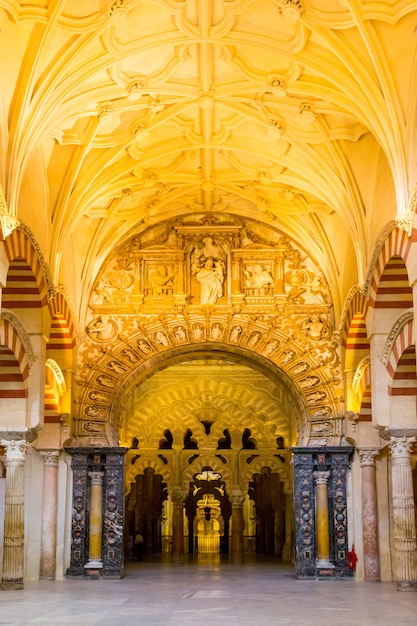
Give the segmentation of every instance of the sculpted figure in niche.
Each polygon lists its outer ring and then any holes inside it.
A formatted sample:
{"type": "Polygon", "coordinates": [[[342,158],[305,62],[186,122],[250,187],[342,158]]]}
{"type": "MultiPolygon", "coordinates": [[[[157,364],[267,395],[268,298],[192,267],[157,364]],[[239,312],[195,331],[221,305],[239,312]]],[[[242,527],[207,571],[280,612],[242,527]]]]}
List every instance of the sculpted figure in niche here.
{"type": "Polygon", "coordinates": [[[193,327],[193,331],[194,337],[196,340],[200,340],[204,338],[204,330],[202,326],[200,325],[196,325],[193,327]]]}
{"type": "Polygon", "coordinates": [[[139,349],[145,354],[147,354],[154,350],[153,349],[147,342],[143,340],[139,340],[137,343],[139,349]]]}
{"type": "Polygon", "coordinates": [[[155,335],[155,339],[158,344],[163,346],[167,346],[169,345],[169,341],[167,337],[163,331],[157,331],[155,335]]]}
{"type": "Polygon", "coordinates": [[[223,284],[224,280],[223,263],[220,259],[215,261],[211,258],[208,258],[203,267],[197,271],[196,276],[201,285],[200,304],[215,304],[219,298],[221,298],[223,294],[223,284]]]}
{"type": "Polygon", "coordinates": [[[112,303],[112,295],[109,289],[103,280],[101,280],[94,289],[93,294],[91,298],[91,305],[108,305],[112,303]]]}
{"type": "Polygon", "coordinates": [[[121,355],[129,360],[133,364],[137,362],[138,358],[138,357],[131,349],[125,348],[127,349],[122,350],[121,355]]]}
{"type": "Polygon", "coordinates": [[[308,299],[309,302],[313,302],[330,304],[331,300],[330,293],[323,279],[319,275],[315,275],[311,274],[312,278],[310,284],[310,293],[308,299]]]}
{"type": "Polygon", "coordinates": [[[306,389],[310,388],[316,385],[320,382],[319,378],[315,376],[309,376],[304,379],[299,383],[301,388],[306,389]]]}
{"type": "Polygon", "coordinates": [[[111,361],[107,364],[107,368],[117,374],[123,374],[126,372],[126,368],[122,366],[118,363],[115,361],[111,361]]]}
{"type": "Polygon", "coordinates": [[[324,339],[329,336],[329,330],[327,326],[323,320],[317,314],[313,314],[302,324],[301,329],[305,336],[310,339],[314,341],[318,341],[324,339]]]}
{"type": "Polygon", "coordinates": [[[260,333],[258,332],[256,332],[252,334],[248,342],[248,346],[253,347],[255,347],[260,339],[261,337],[260,333]]]}
{"type": "Polygon", "coordinates": [[[180,326],[176,328],[175,332],[175,336],[176,340],[180,342],[184,342],[186,339],[186,334],[183,327],[181,326],[180,326]]]}
{"type": "Polygon", "coordinates": [[[84,411],[85,415],[86,415],[91,418],[96,418],[103,419],[105,416],[104,412],[99,407],[95,405],[92,405],[87,407],[84,411]]]}
{"type": "Polygon", "coordinates": [[[269,356],[270,355],[278,348],[279,344],[277,340],[271,340],[266,346],[264,352],[266,356],[269,356]]]}
{"type": "Polygon", "coordinates": [[[211,335],[213,339],[220,339],[222,335],[222,329],[220,324],[216,323],[217,324],[214,324],[212,328],[211,335]]]}
{"type": "Polygon", "coordinates": [[[92,390],[89,394],[89,398],[94,401],[107,403],[109,399],[107,395],[95,390],[92,390]]]}
{"type": "Polygon", "coordinates": [[[159,296],[163,294],[165,290],[172,286],[174,278],[174,274],[170,272],[166,266],[160,265],[151,269],[149,273],[149,282],[154,296],[159,296]]]}
{"type": "Polygon", "coordinates": [[[99,375],[96,380],[101,385],[108,388],[113,388],[115,383],[114,383],[113,379],[103,375],[99,375]]]}
{"type": "Polygon", "coordinates": [[[296,354],[295,351],[291,350],[286,350],[288,351],[283,352],[280,359],[281,364],[284,365],[288,363],[292,360],[293,360],[296,354]]]}
{"type": "Polygon", "coordinates": [[[237,342],[239,339],[242,332],[242,330],[241,326],[234,326],[232,329],[230,336],[230,341],[235,342],[237,342]]]}
{"type": "Polygon", "coordinates": [[[117,327],[112,321],[109,316],[103,315],[104,316],[99,316],[90,322],[86,329],[88,336],[92,339],[98,342],[104,342],[112,340],[116,336],[117,332],[117,327]]]}
{"type": "Polygon", "coordinates": [[[246,277],[246,284],[248,288],[252,289],[257,290],[259,295],[263,295],[267,292],[268,288],[273,286],[274,280],[271,273],[267,270],[265,266],[257,265],[252,267],[252,271],[248,270],[243,270],[246,277]]]}

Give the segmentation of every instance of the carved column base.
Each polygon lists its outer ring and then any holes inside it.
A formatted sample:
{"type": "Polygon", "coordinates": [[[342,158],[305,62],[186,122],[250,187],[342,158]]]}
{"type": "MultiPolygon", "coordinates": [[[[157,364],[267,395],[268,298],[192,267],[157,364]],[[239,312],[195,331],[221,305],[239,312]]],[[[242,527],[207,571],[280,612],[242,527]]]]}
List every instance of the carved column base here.
{"type": "Polygon", "coordinates": [[[1,582],[0,585],[0,590],[19,590],[24,589],[24,586],[23,579],[19,579],[15,581],[10,580],[1,582]]]}
{"type": "Polygon", "coordinates": [[[85,576],[90,579],[100,579],[102,573],[103,565],[102,561],[93,559],[88,561],[88,562],[84,567],[85,572],[85,576]]]}

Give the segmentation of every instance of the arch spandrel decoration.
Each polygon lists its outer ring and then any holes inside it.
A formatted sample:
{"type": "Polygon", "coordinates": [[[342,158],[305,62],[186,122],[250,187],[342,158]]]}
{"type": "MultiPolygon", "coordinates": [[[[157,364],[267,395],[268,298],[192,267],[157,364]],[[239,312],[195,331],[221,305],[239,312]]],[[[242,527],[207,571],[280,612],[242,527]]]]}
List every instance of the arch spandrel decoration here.
{"type": "Polygon", "coordinates": [[[296,244],[277,231],[227,216],[214,223],[202,215],[200,221],[194,215],[192,220],[159,225],[129,239],[105,262],[92,291],[85,335],[78,352],[78,372],[74,438],[81,445],[108,445],[117,442],[120,423],[116,400],[119,395],[170,362],[179,361],[193,353],[211,356],[220,352],[244,359],[254,367],[284,378],[298,398],[307,422],[316,422],[309,436],[303,426],[303,442],[323,446],[323,440],[335,446],[340,435],[337,424],[342,385],[337,343],[333,339],[333,314],[327,286],[319,269],[296,244]],[[211,273],[211,278],[203,290],[202,280],[211,273]],[[160,275],[163,265],[169,275],[160,275]],[[217,283],[217,299],[212,295],[217,283]]]}

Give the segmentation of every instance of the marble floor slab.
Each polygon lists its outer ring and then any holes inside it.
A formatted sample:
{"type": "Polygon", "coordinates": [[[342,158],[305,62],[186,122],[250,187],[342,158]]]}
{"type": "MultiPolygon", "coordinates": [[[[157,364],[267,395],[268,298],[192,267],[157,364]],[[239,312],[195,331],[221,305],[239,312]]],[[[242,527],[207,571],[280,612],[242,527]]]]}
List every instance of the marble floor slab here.
{"type": "Polygon", "coordinates": [[[120,580],[76,580],[27,582],[23,591],[0,591],[0,626],[21,626],[31,624],[69,626],[197,626],[204,624],[218,626],[236,625],[243,626],[332,626],[339,624],[346,626],[417,626],[417,593],[397,591],[395,584],[389,582],[373,583],[350,581],[296,581],[292,568],[283,566],[273,560],[252,561],[240,566],[223,563],[199,563],[191,560],[183,565],[173,565],[158,559],[127,564],[125,577],[120,580]]]}

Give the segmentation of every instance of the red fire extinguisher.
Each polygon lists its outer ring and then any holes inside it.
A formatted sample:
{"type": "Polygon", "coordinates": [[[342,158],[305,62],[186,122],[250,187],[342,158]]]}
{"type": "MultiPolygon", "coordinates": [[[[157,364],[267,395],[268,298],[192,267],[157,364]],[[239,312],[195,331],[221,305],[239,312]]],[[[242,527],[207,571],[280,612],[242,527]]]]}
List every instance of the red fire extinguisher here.
{"type": "Polygon", "coordinates": [[[351,570],[355,571],[356,569],[356,564],[358,560],[354,547],[354,544],[352,544],[352,547],[350,551],[349,550],[347,554],[348,564],[348,568],[351,570]]]}

